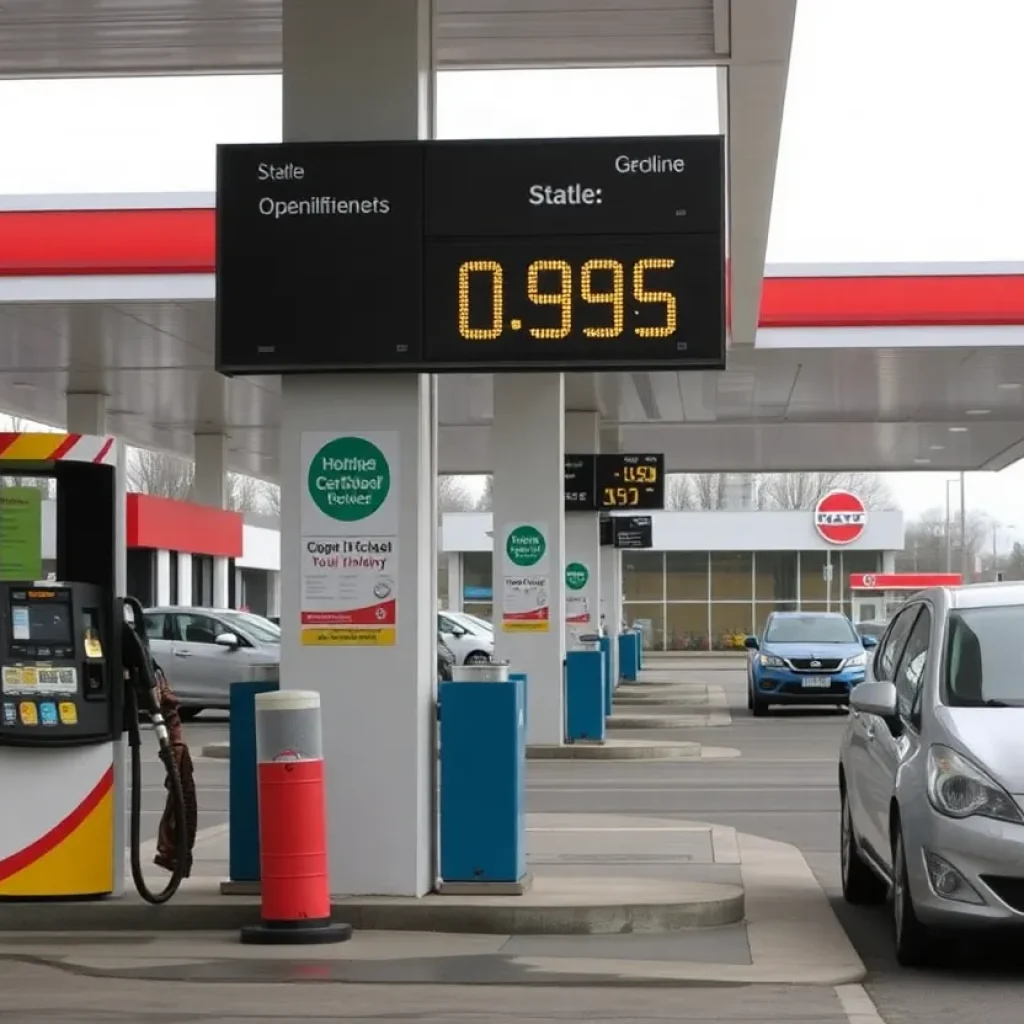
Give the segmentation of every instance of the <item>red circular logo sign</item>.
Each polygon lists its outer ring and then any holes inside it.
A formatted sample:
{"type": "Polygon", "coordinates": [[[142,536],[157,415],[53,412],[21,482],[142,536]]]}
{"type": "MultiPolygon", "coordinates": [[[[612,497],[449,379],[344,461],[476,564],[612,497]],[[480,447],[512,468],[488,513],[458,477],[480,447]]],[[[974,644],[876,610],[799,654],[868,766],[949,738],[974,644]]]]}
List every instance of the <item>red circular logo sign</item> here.
{"type": "Polygon", "coordinates": [[[850,544],[860,538],[866,526],[867,514],[864,504],[858,496],[848,491],[837,490],[829,493],[820,499],[814,511],[816,530],[827,543],[838,545],[850,544]]]}

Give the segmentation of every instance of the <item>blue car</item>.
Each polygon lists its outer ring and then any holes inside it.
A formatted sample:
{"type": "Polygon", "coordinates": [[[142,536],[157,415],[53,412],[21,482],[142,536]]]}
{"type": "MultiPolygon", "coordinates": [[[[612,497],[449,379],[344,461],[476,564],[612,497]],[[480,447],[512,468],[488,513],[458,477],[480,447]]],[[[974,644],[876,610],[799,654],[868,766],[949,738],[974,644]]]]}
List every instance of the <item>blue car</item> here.
{"type": "Polygon", "coordinates": [[[822,704],[847,705],[851,688],[865,680],[868,651],[877,645],[878,637],[859,635],[848,618],[839,613],[775,612],[768,617],[761,637],[748,637],[744,645],[751,651],[748,673],[748,707],[757,718],[766,715],[771,705],[822,704]]]}

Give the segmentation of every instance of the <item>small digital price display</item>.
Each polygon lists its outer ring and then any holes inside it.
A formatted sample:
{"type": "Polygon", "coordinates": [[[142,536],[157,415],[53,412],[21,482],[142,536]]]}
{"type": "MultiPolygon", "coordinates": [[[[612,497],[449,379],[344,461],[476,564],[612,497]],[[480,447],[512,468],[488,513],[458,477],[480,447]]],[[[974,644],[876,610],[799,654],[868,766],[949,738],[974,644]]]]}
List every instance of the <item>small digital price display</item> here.
{"type": "Polygon", "coordinates": [[[653,547],[653,521],[651,516],[631,516],[629,517],[615,517],[612,521],[614,525],[613,539],[615,547],[621,549],[649,549],[653,547]]]}
{"type": "Polygon", "coordinates": [[[664,456],[660,454],[606,454],[598,456],[596,480],[598,503],[600,508],[659,510],[664,508],[665,490],[664,456]]]}
{"type": "Polygon", "coordinates": [[[564,511],[595,511],[597,507],[595,487],[596,473],[596,457],[592,455],[566,455],[564,463],[564,511]]]}

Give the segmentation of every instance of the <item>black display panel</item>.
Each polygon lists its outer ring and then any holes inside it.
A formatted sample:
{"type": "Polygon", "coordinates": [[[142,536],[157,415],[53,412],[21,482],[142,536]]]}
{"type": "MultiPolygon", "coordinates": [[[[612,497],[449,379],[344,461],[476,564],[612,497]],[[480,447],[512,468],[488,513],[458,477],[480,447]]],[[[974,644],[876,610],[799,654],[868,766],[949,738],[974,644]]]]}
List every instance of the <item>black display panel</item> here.
{"type": "Polygon", "coordinates": [[[564,511],[596,511],[595,481],[596,477],[596,457],[592,455],[566,455],[564,462],[564,511]]]}
{"type": "Polygon", "coordinates": [[[225,146],[218,147],[217,224],[217,368],[228,372],[268,373],[301,370],[416,369],[421,361],[423,199],[421,146],[410,143],[306,144],[225,146]]]}
{"type": "Polygon", "coordinates": [[[722,368],[725,360],[724,143],[720,137],[464,142],[290,144],[218,147],[216,368],[225,373],[384,371],[672,370],[722,368]]]}
{"type": "Polygon", "coordinates": [[[664,455],[659,454],[604,454],[597,457],[597,495],[599,508],[659,510],[664,508],[665,488],[664,455]]]}
{"type": "Polygon", "coordinates": [[[70,601],[61,597],[61,592],[43,591],[48,597],[43,598],[35,597],[33,592],[12,592],[10,608],[10,636],[15,645],[26,644],[71,646],[73,633],[72,612],[70,601]]]}
{"type": "Polygon", "coordinates": [[[602,547],[612,547],[614,544],[614,527],[612,519],[607,513],[602,513],[599,519],[599,545],[602,547]]]}
{"type": "Polygon", "coordinates": [[[653,521],[651,516],[639,516],[635,517],[616,517],[612,519],[613,527],[614,547],[621,549],[648,549],[653,547],[653,521]]]}

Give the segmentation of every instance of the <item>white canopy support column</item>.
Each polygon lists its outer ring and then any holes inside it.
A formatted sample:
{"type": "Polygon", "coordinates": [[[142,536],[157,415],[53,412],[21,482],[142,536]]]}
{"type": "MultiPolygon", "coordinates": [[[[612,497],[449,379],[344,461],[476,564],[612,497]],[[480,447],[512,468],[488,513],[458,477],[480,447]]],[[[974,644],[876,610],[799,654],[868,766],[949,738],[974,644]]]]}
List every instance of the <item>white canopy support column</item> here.
{"type": "MultiPolygon", "coordinates": [[[[222,433],[197,433],[194,437],[194,496],[198,504],[221,509],[229,506],[230,492],[227,462],[228,437],[222,433]]],[[[212,605],[217,608],[228,607],[229,581],[229,558],[215,555],[213,563],[212,605]]],[[[193,600],[200,600],[199,595],[193,594],[193,600]]],[[[188,567],[191,581],[191,563],[188,567]]]]}

